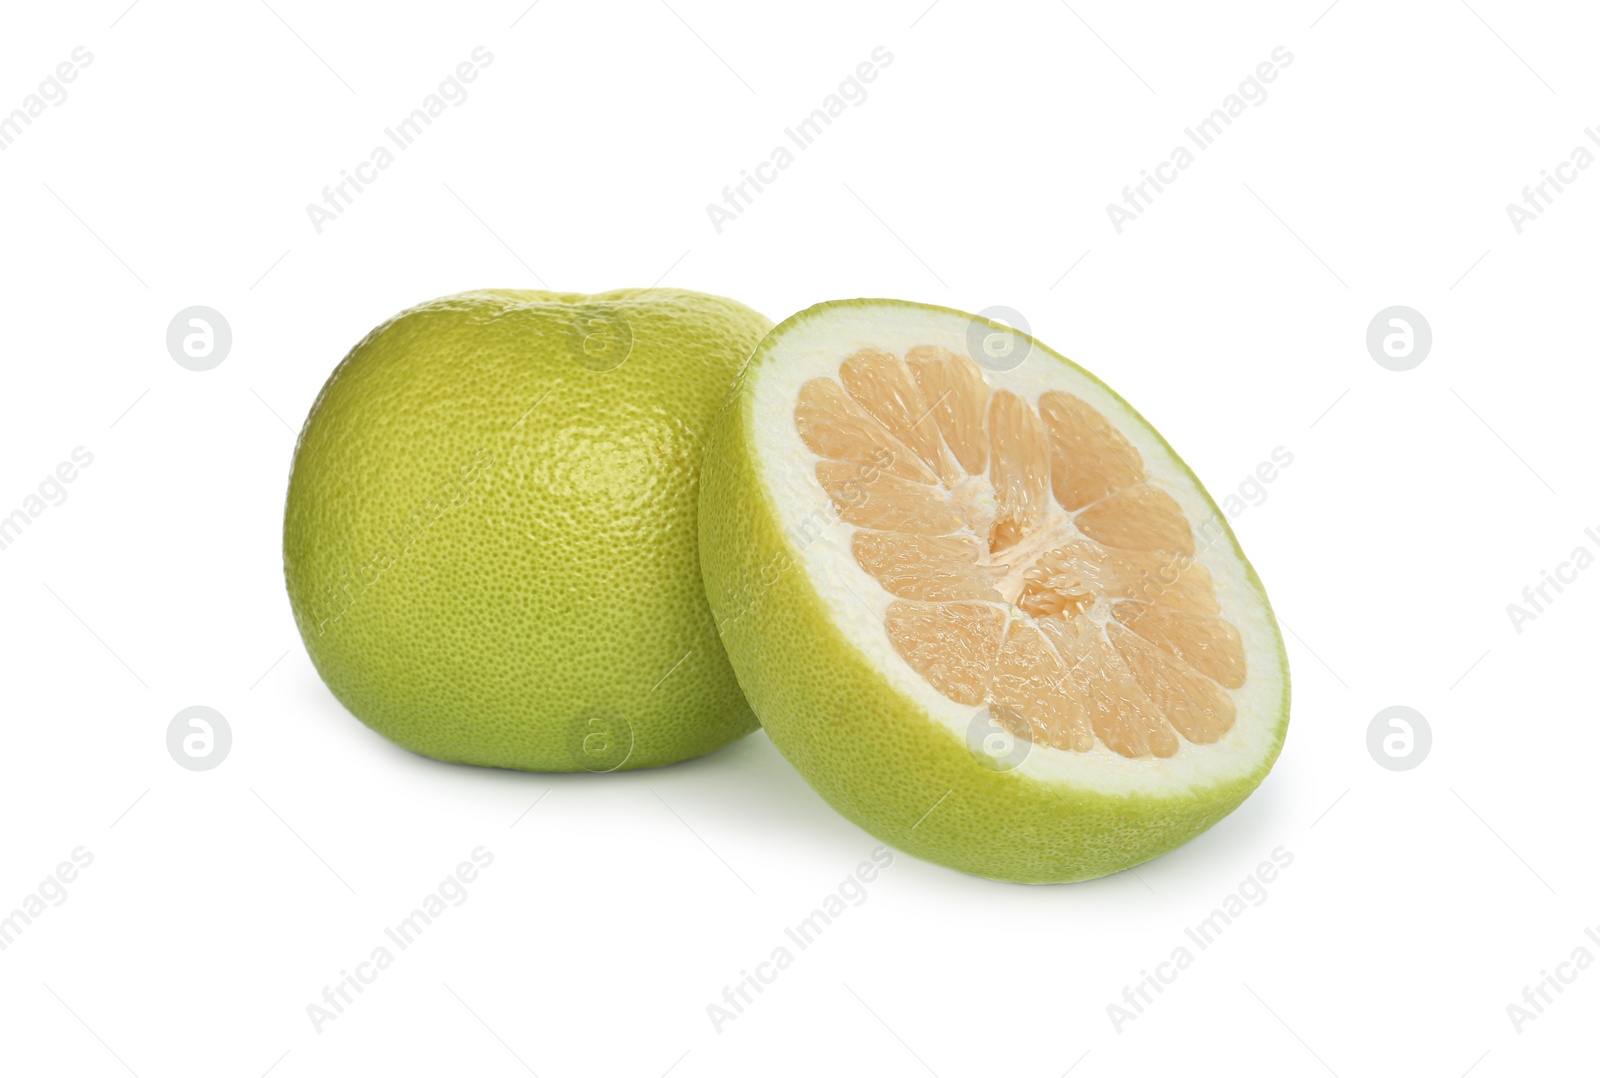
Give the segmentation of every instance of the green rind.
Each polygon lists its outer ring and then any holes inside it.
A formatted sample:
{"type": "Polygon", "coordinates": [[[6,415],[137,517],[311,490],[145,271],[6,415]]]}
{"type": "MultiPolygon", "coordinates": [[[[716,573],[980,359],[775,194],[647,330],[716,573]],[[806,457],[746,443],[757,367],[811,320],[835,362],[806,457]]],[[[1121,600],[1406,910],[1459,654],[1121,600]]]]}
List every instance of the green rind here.
{"type": "Polygon", "coordinates": [[[734,300],[678,289],[627,289],[596,295],[489,289],[445,297],[408,309],[373,330],[341,362],[319,394],[297,442],[286,501],[282,550],[287,591],[307,652],[334,696],[369,727],[412,752],[449,762],[536,771],[628,770],[670,764],[714,751],[758,727],[721,649],[699,577],[695,517],[703,438],[737,370],[772,322],[734,300]],[[573,357],[575,317],[607,310],[630,328],[632,351],[615,369],[587,369],[573,357]]]}
{"type": "MultiPolygon", "coordinates": [[[[756,471],[751,422],[755,377],[787,329],[823,310],[840,306],[893,306],[926,310],[950,310],[906,301],[865,299],[820,303],[779,324],[756,348],[713,426],[703,471],[699,518],[700,560],[711,610],[742,689],[774,744],[830,805],[874,836],[912,855],[976,875],[1015,882],[1070,882],[1095,878],[1145,862],[1199,835],[1238,807],[1261,782],[1282,750],[1289,714],[1288,665],[1281,634],[1271,618],[1285,685],[1274,745],[1256,771],[1235,780],[1167,797],[1107,795],[982,766],[963,741],[889,684],[846,640],[799,564],[799,548],[782,529],[776,507],[756,471]]],[[[1213,499],[1204,495],[1270,615],[1266,592],[1213,499]]],[[[1033,347],[1092,379],[1089,373],[1035,340],[1033,347]]]]}

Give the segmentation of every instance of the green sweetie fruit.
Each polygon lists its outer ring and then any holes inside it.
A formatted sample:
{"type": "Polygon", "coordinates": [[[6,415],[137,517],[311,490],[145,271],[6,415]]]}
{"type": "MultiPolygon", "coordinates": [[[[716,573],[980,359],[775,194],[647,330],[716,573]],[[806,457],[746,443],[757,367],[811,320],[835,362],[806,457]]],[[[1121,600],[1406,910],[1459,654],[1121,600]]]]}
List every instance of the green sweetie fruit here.
{"type": "Polygon", "coordinates": [[[1263,588],[1214,502],[1156,430],[1098,379],[1022,332],[958,311],[893,300],[848,300],[817,305],[779,324],[757,347],[712,429],[700,498],[700,559],[711,607],[740,683],[773,743],[832,806],[880,839],[914,855],[984,877],[1037,883],[1086,880],[1136,865],[1194,838],[1237,807],[1262,781],[1282,748],[1288,721],[1290,679],[1281,637],[1263,588]]]}
{"type": "Polygon", "coordinates": [[[651,289],[584,295],[507,290],[462,293],[416,306],[371,331],[337,367],[314,403],[296,448],[284,517],[284,565],[293,613],[313,663],[334,695],[365,724],[413,752],[452,762],[539,771],[610,771],[668,764],[713,751],[757,727],[720,645],[698,574],[695,517],[704,437],[737,369],[772,323],[735,301],[683,290],[651,289]]]}

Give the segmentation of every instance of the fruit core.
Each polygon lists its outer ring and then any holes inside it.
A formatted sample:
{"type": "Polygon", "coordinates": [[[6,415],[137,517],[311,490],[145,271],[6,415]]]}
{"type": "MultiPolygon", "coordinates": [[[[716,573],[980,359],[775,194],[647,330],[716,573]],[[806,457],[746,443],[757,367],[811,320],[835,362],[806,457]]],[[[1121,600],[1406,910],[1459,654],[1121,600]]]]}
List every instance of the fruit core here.
{"type": "Polygon", "coordinates": [[[1140,453],[1102,414],[1069,392],[1047,391],[1034,402],[991,386],[972,359],[935,346],[917,346],[902,356],[870,348],[844,359],[837,377],[814,378],[802,385],[793,415],[802,441],[817,457],[816,476],[851,533],[854,559],[890,596],[884,626],[894,650],[937,691],[962,705],[983,706],[1014,734],[1064,751],[1089,752],[1098,742],[1124,757],[1172,757],[1187,744],[1218,743],[1234,725],[1234,691],[1247,680],[1244,650],[1238,630],[1222,616],[1210,572],[1196,558],[1195,534],[1179,503],[1148,480],[1140,453]]]}

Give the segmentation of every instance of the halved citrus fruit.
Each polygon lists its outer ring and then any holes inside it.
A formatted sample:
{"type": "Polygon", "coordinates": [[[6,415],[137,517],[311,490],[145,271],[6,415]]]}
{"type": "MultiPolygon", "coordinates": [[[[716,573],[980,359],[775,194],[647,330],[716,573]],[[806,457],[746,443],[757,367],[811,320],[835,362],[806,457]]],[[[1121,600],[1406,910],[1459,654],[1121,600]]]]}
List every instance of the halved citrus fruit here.
{"type": "Polygon", "coordinates": [[[1237,807],[1266,775],[1284,743],[1290,686],[1281,637],[1262,586],[1212,499],[1152,427],[1102,382],[1022,332],[960,311],[890,300],[821,303],[777,326],[758,345],[717,420],[706,454],[699,517],[701,562],[711,608],[742,688],[775,745],[832,805],[877,837],[915,855],[982,876],[1032,882],[1085,880],[1135,865],[1195,837],[1237,807]]]}

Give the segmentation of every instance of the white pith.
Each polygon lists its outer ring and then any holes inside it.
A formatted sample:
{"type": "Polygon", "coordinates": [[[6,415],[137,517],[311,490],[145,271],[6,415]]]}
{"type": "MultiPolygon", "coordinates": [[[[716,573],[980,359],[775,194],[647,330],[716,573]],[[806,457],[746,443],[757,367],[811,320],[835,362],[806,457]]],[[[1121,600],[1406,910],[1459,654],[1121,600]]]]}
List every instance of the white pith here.
{"type": "MultiPolygon", "coordinates": [[[[840,521],[816,474],[817,457],[800,438],[793,415],[802,384],[816,376],[838,379],[841,362],[860,349],[883,350],[902,357],[915,346],[930,345],[969,355],[968,315],[896,304],[826,306],[801,315],[766,340],[749,375],[755,466],[798,562],[846,640],[902,695],[964,742],[977,708],[956,702],[939,692],[897,653],[883,625],[892,596],[858,564],[850,546],[855,527],[840,521]]],[[[1221,613],[1241,634],[1249,672],[1243,687],[1227,691],[1237,708],[1234,727],[1211,746],[1184,742],[1175,756],[1126,758],[1097,740],[1090,751],[1076,752],[1034,742],[1014,774],[1106,794],[1176,795],[1255,773],[1275,747],[1285,685],[1276,626],[1228,536],[1213,528],[1209,544],[1198,526],[1218,514],[1154,431],[1104,387],[1035,343],[1024,363],[1009,371],[984,370],[990,388],[1010,390],[1034,406],[1046,390],[1068,391],[1096,409],[1135,446],[1143,459],[1148,482],[1176,499],[1196,533],[1196,559],[1211,572],[1221,613]]],[[[1074,531],[1067,514],[1052,502],[1050,530],[1074,531]]]]}

